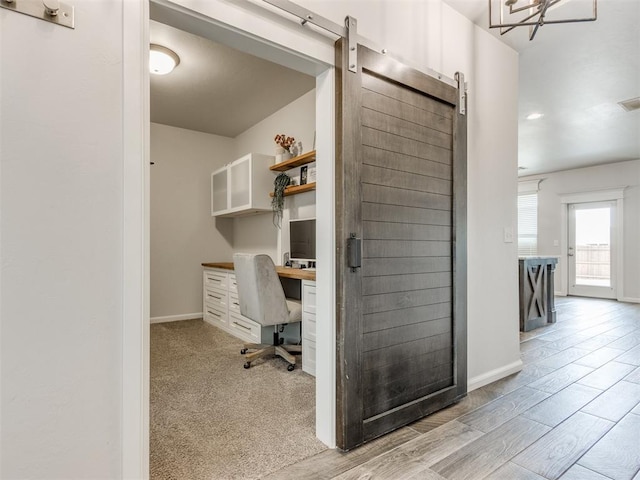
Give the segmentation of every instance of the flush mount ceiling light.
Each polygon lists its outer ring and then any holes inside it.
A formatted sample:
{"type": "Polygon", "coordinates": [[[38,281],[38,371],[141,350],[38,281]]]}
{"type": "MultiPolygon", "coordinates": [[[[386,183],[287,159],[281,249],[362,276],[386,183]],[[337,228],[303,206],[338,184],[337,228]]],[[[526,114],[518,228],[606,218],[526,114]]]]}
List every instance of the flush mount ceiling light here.
{"type": "Polygon", "coordinates": [[[634,98],[619,102],[618,103],[625,111],[629,112],[633,111],[638,110],[640,109],[640,97],[635,97],[637,98],[634,98]]]}
{"type": "Polygon", "coordinates": [[[180,62],[179,56],[171,50],[165,47],[151,43],[150,47],[149,66],[151,74],[164,75],[170,73],[180,62]]]}
{"type": "Polygon", "coordinates": [[[529,26],[529,40],[533,40],[539,28],[544,25],[550,24],[596,21],[597,17],[597,0],[587,3],[592,8],[587,11],[582,11],[587,2],[571,2],[571,0],[489,0],[489,28],[500,28],[500,34],[503,35],[519,26],[529,26]],[[564,8],[569,4],[570,8],[564,8]]]}
{"type": "Polygon", "coordinates": [[[543,114],[538,112],[534,112],[526,116],[526,119],[529,120],[536,120],[541,118],[545,115],[543,114]]]}

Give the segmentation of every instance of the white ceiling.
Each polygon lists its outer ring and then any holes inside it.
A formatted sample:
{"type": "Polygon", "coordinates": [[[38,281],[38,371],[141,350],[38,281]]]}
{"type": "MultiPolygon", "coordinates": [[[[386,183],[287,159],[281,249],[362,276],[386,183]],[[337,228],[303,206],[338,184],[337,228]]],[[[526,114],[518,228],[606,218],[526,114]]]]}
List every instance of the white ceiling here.
{"type": "Polygon", "coordinates": [[[315,78],[229,47],[158,22],[150,21],[150,43],[162,45],[176,52],[180,58],[180,64],[169,75],[151,75],[151,121],[157,123],[233,138],[315,87],[315,78]]]}
{"type": "MultiPolygon", "coordinates": [[[[533,41],[528,40],[529,27],[520,27],[500,37],[497,30],[491,30],[495,35],[519,52],[519,157],[520,175],[528,175],[640,158],[640,110],[626,112],[617,102],[640,96],[640,0],[598,0],[598,19],[594,22],[545,25],[539,29],[533,41]],[[534,112],[544,113],[540,120],[526,120],[526,116],[534,112]]],[[[451,6],[487,30],[488,24],[488,0],[444,0],[451,6]]],[[[591,11],[592,0],[562,0],[567,5],[559,5],[557,11],[573,9],[582,13],[591,11]]]]}
{"type": "MultiPolygon", "coordinates": [[[[521,176],[640,158],[640,110],[626,112],[616,103],[640,96],[640,0],[598,0],[598,21],[542,26],[533,42],[528,40],[528,27],[520,27],[501,37],[496,30],[490,30],[494,35],[518,51],[520,56],[519,117],[519,162],[521,176]],[[545,114],[540,120],[525,120],[532,111],[545,114]]],[[[170,75],[151,77],[151,118],[153,122],[232,137],[237,135],[313,88],[315,83],[312,77],[158,22],[151,21],[151,42],[171,48],[181,57],[181,63],[170,75]]],[[[451,6],[488,31],[488,0],[444,0],[451,6]]],[[[581,7],[579,12],[589,11],[592,0],[561,0],[566,4],[557,10],[581,7]]]]}

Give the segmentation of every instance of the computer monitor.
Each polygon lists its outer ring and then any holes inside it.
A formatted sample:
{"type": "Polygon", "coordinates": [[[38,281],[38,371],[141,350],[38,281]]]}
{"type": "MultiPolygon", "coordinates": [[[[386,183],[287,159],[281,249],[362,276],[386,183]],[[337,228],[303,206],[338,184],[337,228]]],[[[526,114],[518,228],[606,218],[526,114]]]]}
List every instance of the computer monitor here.
{"type": "Polygon", "coordinates": [[[310,219],[302,219],[290,220],[289,225],[289,243],[290,259],[293,261],[316,261],[316,218],[310,219]]]}

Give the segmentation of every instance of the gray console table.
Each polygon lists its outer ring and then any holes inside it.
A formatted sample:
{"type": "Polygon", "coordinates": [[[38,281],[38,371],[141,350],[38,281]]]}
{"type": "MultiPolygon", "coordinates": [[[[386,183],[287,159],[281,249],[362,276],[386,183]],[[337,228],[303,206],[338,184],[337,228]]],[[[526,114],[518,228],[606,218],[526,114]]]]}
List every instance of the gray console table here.
{"type": "Polygon", "coordinates": [[[519,269],[520,331],[529,331],[547,324],[556,322],[556,313],[554,299],[554,272],[558,260],[554,257],[520,257],[519,262],[519,269]]]}

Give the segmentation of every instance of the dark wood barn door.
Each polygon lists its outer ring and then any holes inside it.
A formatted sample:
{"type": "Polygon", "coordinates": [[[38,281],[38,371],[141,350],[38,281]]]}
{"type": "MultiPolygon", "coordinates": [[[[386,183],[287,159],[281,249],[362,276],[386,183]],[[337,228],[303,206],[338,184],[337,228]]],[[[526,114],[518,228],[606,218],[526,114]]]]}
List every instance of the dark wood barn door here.
{"type": "Polygon", "coordinates": [[[345,41],[337,42],[337,104],[336,201],[338,373],[337,438],[339,448],[349,449],[451,404],[466,395],[466,116],[460,113],[458,89],[366,48],[358,45],[356,74],[348,71],[345,41]]]}

